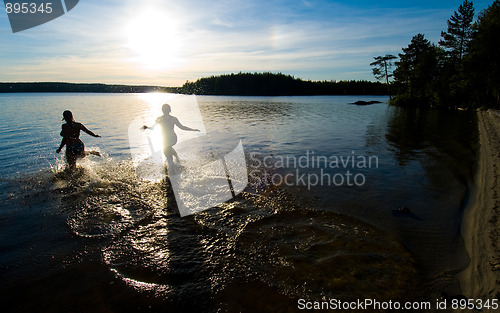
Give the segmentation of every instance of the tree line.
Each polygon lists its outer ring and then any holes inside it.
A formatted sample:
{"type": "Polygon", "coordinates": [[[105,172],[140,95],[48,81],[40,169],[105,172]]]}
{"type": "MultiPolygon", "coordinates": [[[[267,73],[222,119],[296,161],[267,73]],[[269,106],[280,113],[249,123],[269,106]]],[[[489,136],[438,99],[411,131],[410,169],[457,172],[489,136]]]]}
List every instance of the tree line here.
{"type": "Polygon", "coordinates": [[[386,95],[387,93],[385,85],[379,82],[361,81],[314,81],[304,80],[280,73],[272,73],[268,72],[260,73],[243,73],[239,73],[227,74],[216,76],[201,78],[194,82],[187,81],[183,86],[179,88],[179,92],[186,94],[211,95],[233,95],[256,96],[283,96],[306,95],[386,95]]]}
{"type": "Polygon", "coordinates": [[[397,105],[444,107],[450,108],[457,107],[466,108],[493,107],[500,108],[500,1],[496,0],[486,9],[480,13],[475,22],[473,2],[465,0],[447,22],[448,30],[441,32],[441,39],[438,44],[431,43],[423,34],[418,34],[413,37],[409,45],[397,57],[391,54],[375,57],[375,61],[371,64],[375,78],[385,81],[389,92],[394,89],[395,96],[391,102],[397,105]]]}
{"type": "Polygon", "coordinates": [[[94,83],[72,83],[50,82],[35,82],[31,83],[0,83],[0,93],[31,92],[78,92],[101,93],[135,93],[158,92],[177,92],[177,88],[173,87],[147,86],[114,85],[94,83]]]}
{"type": "Polygon", "coordinates": [[[0,93],[31,92],[66,92],[111,93],[135,93],[162,92],[205,95],[235,95],[268,96],[307,95],[387,95],[386,88],[382,83],[366,81],[305,81],[289,75],[268,73],[239,73],[201,78],[194,82],[187,82],[181,87],[142,86],[120,85],[112,85],[96,83],[72,83],[52,82],[14,83],[0,83],[0,93]]]}

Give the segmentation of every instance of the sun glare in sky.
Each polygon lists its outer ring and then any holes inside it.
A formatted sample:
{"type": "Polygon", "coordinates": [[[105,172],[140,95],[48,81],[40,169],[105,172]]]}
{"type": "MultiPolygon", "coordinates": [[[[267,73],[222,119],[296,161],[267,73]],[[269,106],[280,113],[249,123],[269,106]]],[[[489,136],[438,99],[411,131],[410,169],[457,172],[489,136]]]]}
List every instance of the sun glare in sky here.
{"type": "Polygon", "coordinates": [[[172,69],[178,67],[183,61],[180,54],[181,42],[175,19],[161,11],[152,9],[147,9],[137,15],[126,27],[126,45],[130,53],[130,60],[149,70],[159,70],[172,69]]]}

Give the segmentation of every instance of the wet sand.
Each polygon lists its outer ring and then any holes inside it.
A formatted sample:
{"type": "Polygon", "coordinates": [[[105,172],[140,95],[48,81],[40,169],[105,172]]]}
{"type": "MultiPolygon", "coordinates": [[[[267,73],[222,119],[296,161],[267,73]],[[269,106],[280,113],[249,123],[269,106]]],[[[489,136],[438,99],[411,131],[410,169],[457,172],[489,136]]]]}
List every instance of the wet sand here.
{"type": "Polygon", "coordinates": [[[480,135],[480,149],[478,165],[474,183],[472,187],[469,201],[464,213],[462,232],[470,258],[470,263],[467,269],[459,275],[462,293],[470,299],[489,299],[500,298],[500,245],[498,241],[500,233],[500,200],[499,196],[500,188],[499,182],[500,166],[500,111],[478,111],[478,124],[480,135]]]}

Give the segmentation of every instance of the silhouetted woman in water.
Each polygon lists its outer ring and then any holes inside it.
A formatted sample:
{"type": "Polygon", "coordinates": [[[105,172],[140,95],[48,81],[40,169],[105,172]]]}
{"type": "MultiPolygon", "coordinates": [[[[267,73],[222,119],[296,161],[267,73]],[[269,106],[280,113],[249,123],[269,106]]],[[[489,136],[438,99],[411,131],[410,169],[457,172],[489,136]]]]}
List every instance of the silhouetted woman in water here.
{"type": "Polygon", "coordinates": [[[154,127],[159,124],[162,128],[163,146],[163,152],[167,160],[169,166],[173,164],[173,157],[174,155],[178,161],[179,157],[173,147],[177,142],[177,136],[174,130],[174,126],[176,126],[183,130],[188,131],[194,131],[199,132],[199,130],[190,128],[185,126],[181,124],[177,118],[171,115],[171,108],[169,104],[164,104],[162,107],[162,111],[164,115],[160,116],[156,121],[154,126],[150,127],[145,125],[141,128],[144,130],[149,128],[154,129],[154,127]]]}
{"type": "Polygon", "coordinates": [[[70,171],[73,171],[76,167],[76,162],[78,158],[82,158],[89,154],[101,155],[97,151],[85,152],[84,143],[79,139],[80,131],[83,131],[90,135],[94,137],[100,137],[89,130],[82,124],[74,121],[73,116],[71,111],[67,110],[63,112],[63,120],[67,122],[62,125],[62,130],[60,134],[63,138],[59,147],[56,152],[60,153],[63,147],[66,145],[66,158],[70,171]]]}

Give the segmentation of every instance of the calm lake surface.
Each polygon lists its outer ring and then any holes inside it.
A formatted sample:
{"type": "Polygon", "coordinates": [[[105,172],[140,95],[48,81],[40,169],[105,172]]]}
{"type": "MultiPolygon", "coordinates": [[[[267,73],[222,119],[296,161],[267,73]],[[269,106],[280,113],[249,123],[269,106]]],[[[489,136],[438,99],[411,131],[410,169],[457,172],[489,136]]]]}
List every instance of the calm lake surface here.
{"type": "MultiPolygon", "coordinates": [[[[232,200],[200,213],[180,218],[168,181],[157,182],[141,179],[136,175],[130,149],[129,127],[138,118],[150,126],[161,113],[161,105],[173,98],[167,94],[0,94],[0,288],[2,311],[72,312],[107,311],[217,312],[271,312],[297,309],[297,299],[339,299],[418,300],[434,302],[442,293],[459,294],[460,288],[454,276],[468,265],[468,257],[460,233],[462,210],[474,170],[478,138],[475,113],[390,107],[386,97],[346,96],[287,97],[197,97],[206,136],[216,155],[223,155],[233,150],[241,139],[245,151],[249,183],[245,191],[232,200]],[[64,153],[54,153],[59,145],[62,111],[71,109],[75,118],[103,138],[94,138],[82,133],[81,137],[87,148],[101,151],[102,157],[90,156],[79,162],[79,170],[73,177],[64,171],[64,153]],[[348,104],[358,100],[377,100],[383,102],[364,107],[348,104]]],[[[185,126],[200,126],[181,105],[172,105],[172,112],[185,126]]],[[[187,135],[177,128],[180,142],[187,135]]]]}

